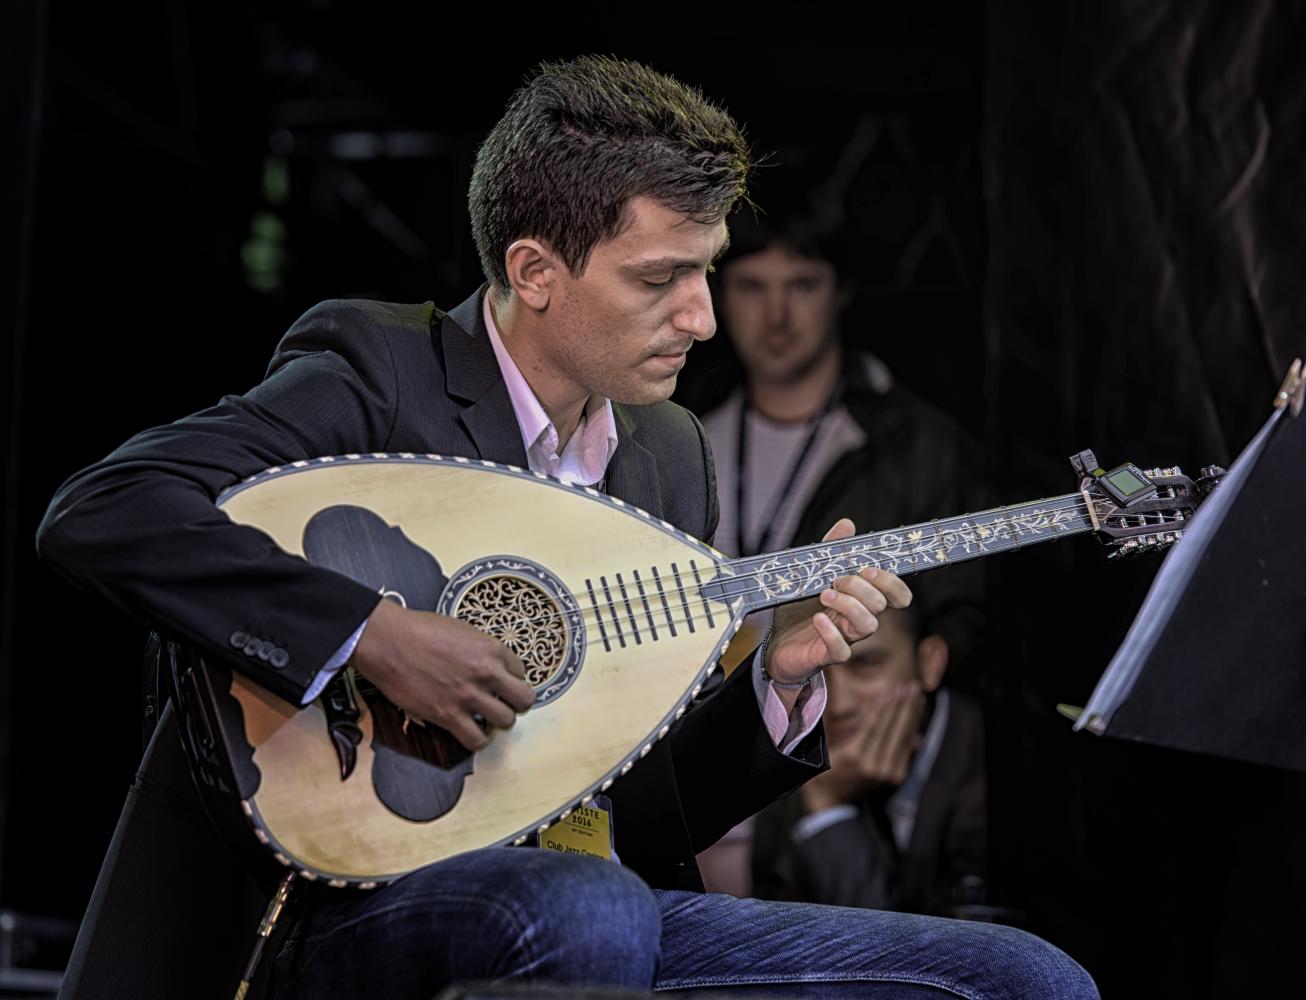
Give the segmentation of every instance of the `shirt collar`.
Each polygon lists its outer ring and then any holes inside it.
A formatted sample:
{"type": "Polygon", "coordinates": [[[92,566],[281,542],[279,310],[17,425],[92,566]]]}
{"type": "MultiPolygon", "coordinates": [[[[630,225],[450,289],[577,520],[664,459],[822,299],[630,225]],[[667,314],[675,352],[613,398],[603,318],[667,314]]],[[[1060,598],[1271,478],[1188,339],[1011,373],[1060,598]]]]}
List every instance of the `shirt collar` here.
{"type": "Polygon", "coordinates": [[[556,429],[533,391],[503,343],[492,313],[488,288],[482,300],[483,317],[490,341],[509,394],[531,469],[572,481],[595,483],[601,480],[617,447],[617,429],[610,400],[596,393],[587,400],[582,420],[560,455],[554,454],[557,438],[556,429]]]}

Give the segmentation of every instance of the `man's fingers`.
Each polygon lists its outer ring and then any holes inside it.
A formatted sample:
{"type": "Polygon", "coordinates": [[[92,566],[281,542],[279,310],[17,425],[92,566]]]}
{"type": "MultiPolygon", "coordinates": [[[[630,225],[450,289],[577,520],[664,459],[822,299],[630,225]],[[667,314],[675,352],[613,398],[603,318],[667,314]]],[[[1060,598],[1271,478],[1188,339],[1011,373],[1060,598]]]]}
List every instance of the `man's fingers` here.
{"type": "MultiPolygon", "coordinates": [[[[840,617],[836,621],[844,638],[851,643],[863,638],[878,630],[878,620],[860,596],[844,592],[840,589],[831,588],[822,592],[820,598],[822,605],[832,612],[836,612],[840,617]]],[[[871,591],[878,593],[874,588],[866,585],[871,591]]]]}
{"type": "Polygon", "coordinates": [[[525,674],[524,665],[518,656],[505,646],[502,649],[504,663],[510,673],[518,678],[525,679],[525,674]]]}
{"type": "Polygon", "coordinates": [[[837,578],[833,584],[833,588],[839,591],[853,596],[877,615],[889,605],[888,596],[864,576],[858,575],[837,578]]]}
{"type": "Polygon", "coordinates": [[[919,723],[919,715],[917,710],[921,696],[920,690],[911,685],[899,689],[896,693],[895,711],[891,721],[891,738],[890,745],[895,748],[910,746],[910,736],[919,723]]]}
{"type": "Polygon", "coordinates": [[[884,781],[891,784],[900,784],[905,780],[910,768],[914,728],[919,724],[919,713],[913,709],[919,693],[908,687],[899,687],[892,692],[890,705],[886,711],[880,740],[877,745],[876,769],[884,781]]]}
{"type": "Polygon", "coordinates": [[[874,716],[867,744],[867,760],[871,763],[876,774],[882,777],[882,772],[894,725],[897,702],[895,688],[884,688],[874,694],[874,701],[868,700],[866,711],[874,716]]]}
{"type": "Polygon", "coordinates": [[[495,679],[491,686],[493,693],[498,695],[509,706],[518,713],[524,712],[533,706],[535,699],[535,693],[533,689],[527,682],[511,675],[504,673],[495,679]]]}
{"type": "Polygon", "coordinates": [[[500,730],[511,728],[516,721],[517,715],[513,708],[497,697],[487,694],[480,694],[474,699],[473,710],[480,715],[493,727],[500,730]]]}
{"type": "Polygon", "coordinates": [[[828,541],[837,540],[853,536],[856,532],[855,524],[850,518],[842,518],[836,522],[826,534],[823,540],[828,541]]]}
{"type": "Polygon", "coordinates": [[[845,662],[851,656],[851,649],[840,630],[826,613],[818,612],[813,617],[812,622],[815,630],[825,646],[826,663],[834,663],[845,662]]]}
{"type": "Polygon", "coordinates": [[[871,567],[861,571],[858,575],[862,579],[867,581],[884,595],[889,606],[901,609],[910,605],[912,598],[912,593],[909,587],[897,575],[886,570],[871,567]]]}
{"type": "Polygon", "coordinates": [[[482,749],[489,741],[489,737],[471,716],[462,712],[458,712],[451,718],[447,720],[445,727],[456,740],[467,749],[474,751],[482,749]]]}
{"type": "Polygon", "coordinates": [[[903,737],[904,724],[909,725],[913,713],[909,711],[909,701],[910,687],[895,684],[881,689],[867,699],[867,713],[874,715],[874,752],[881,765],[891,757],[897,744],[903,737]]]}

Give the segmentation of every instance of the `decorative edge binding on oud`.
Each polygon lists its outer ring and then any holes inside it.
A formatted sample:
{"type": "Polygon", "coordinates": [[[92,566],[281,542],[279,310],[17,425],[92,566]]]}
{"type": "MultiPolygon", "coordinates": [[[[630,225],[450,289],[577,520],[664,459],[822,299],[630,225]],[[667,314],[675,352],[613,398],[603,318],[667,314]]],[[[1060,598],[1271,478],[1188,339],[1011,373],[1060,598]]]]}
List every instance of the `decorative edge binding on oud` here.
{"type": "MultiPolygon", "coordinates": [[[[466,457],[408,453],[351,453],[340,456],[327,456],[275,466],[248,477],[220,492],[214,503],[219,507],[233,496],[268,479],[338,462],[363,464],[399,461],[439,465],[475,465],[504,474],[539,480],[561,489],[584,493],[601,503],[631,512],[698,549],[719,565],[728,557],[701,540],[634,505],[581,484],[566,483],[554,477],[508,464],[466,457]]],[[[693,680],[691,687],[628,756],[562,808],[548,814],[542,821],[523,827],[484,847],[522,846],[531,835],[542,833],[579,807],[590,803],[595,795],[606,792],[616,780],[630,771],[636,762],[651,753],[654,744],[667,736],[673,723],[684,715],[690,702],[697,697],[710,673],[720,665],[720,657],[742,626],[743,618],[737,616],[732,628],[727,630],[693,680]]],[[[267,829],[253,799],[241,799],[241,808],[255,835],[279,863],[310,881],[320,882],[334,888],[376,889],[400,878],[409,871],[365,878],[342,876],[310,867],[292,856],[267,829]]]]}

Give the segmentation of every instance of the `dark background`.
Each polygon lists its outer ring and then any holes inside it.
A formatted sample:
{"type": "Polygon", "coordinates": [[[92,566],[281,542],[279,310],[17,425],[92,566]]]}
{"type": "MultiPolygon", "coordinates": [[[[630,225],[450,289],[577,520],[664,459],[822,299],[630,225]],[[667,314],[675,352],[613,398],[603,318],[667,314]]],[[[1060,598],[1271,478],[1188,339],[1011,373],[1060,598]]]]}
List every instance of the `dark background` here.
{"type": "MultiPolygon", "coordinates": [[[[339,2],[109,5],[33,0],[9,5],[0,28],[5,88],[3,222],[14,260],[4,271],[6,432],[0,612],[0,906],[77,919],[83,910],[139,752],[140,657],[146,629],[58,580],[34,558],[33,531],[57,483],[147,425],[170,420],[257,382],[282,329],[320,297],[355,295],[456,305],[480,280],[464,212],[473,151],[534,62],[594,51],[640,59],[699,86],[745,122],[755,149],[795,161],[839,190],[858,233],[857,296],[844,333],[884,357],[899,379],[961,420],[985,445],[995,493],[1006,503],[1072,489],[1067,455],[1089,446],[1107,463],[1226,465],[1261,423],[1290,358],[1306,349],[1306,59],[1306,5],[1283,2],[925,4],[914,13],[828,14],[809,6],[740,21],[657,7],[616,18],[607,4],[522,20],[510,9],[486,9],[477,27],[339,2]]],[[[1106,563],[1099,543],[1084,538],[993,560],[992,647],[979,682],[990,713],[994,892],[1089,968],[1107,996],[1231,996],[1290,981],[1301,991],[1306,785],[1299,774],[1072,733],[1055,704],[1083,704],[1144,596],[1154,563],[1106,563]]],[[[691,382],[719,393],[729,350],[723,336],[691,354],[691,382]]],[[[1255,616],[1251,597],[1229,593],[1229,615],[1255,616]]],[[[1221,664],[1191,662],[1194,677],[1221,664]]]]}

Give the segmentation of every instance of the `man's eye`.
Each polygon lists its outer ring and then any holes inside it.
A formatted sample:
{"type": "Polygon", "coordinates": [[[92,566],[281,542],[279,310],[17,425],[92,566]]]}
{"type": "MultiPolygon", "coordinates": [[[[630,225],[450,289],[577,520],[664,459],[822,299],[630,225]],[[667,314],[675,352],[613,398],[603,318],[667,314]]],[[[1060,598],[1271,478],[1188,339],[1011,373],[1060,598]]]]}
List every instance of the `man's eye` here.
{"type": "Polygon", "coordinates": [[[660,280],[644,279],[645,284],[651,287],[663,287],[669,285],[674,279],[674,275],[670,275],[660,280]]]}

